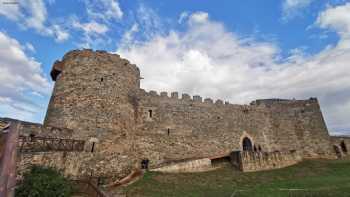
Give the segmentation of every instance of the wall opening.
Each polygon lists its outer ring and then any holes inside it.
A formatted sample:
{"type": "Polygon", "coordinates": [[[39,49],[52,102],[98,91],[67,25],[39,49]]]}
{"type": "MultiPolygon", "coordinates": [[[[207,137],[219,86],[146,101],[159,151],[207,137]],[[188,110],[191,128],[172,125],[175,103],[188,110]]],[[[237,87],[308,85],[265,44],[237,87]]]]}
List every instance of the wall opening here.
{"type": "Polygon", "coordinates": [[[333,145],[334,150],[338,158],[341,158],[341,153],[339,147],[335,145],[333,145]]]}
{"type": "Polygon", "coordinates": [[[252,151],[253,150],[253,146],[251,140],[247,137],[246,136],[243,140],[242,145],[243,151],[252,151]]]}
{"type": "Polygon", "coordinates": [[[31,143],[33,141],[34,141],[35,136],[36,135],[32,133],[29,135],[31,143]]]}
{"type": "Polygon", "coordinates": [[[142,160],[141,163],[141,169],[143,169],[148,170],[149,166],[149,159],[146,158],[142,160]]]}
{"type": "Polygon", "coordinates": [[[226,156],[222,157],[216,158],[211,159],[211,162],[212,166],[217,167],[228,165],[232,162],[231,161],[230,156],[226,156]]]}
{"type": "Polygon", "coordinates": [[[342,141],[340,145],[343,152],[346,153],[347,153],[347,149],[346,145],[344,141],[342,141]]]}
{"type": "Polygon", "coordinates": [[[258,151],[260,151],[261,153],[262,150],[260,145],[258,145],[258,151]]]}
{"type": "Polygon", "coordinates": [[[167,132],[168,137],[170,134],[170,129],[168,127],[167,132]]]}
{"type": "Polygon", "coordinates": [[[104,79],[102,78],[100,80],[102,83],[104,79]]]}
{"type": "Polygon", "coordinates": [[[91,153],[95,152],[94,151],[95,146],[95,142],[93,142],[92,145],[91,149],[91,153]]]}
{"type": "Polygon", "coordinates": [[[152,118],[153,114],[153,111],[152,110],[148,110],[148,114],[149,118],[152,118]]]}

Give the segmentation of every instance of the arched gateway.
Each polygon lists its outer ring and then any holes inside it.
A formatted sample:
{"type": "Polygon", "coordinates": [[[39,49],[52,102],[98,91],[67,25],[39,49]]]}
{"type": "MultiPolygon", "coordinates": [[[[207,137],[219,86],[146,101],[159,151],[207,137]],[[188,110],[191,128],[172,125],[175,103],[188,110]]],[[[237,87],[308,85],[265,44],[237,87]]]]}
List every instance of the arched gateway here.
{"type": "Polygon", "coordinates": [[[253,150],[253,146],[251,141],[248,137],[244,137],[242,143],[243,152],[244,151],[251,151],[253,150]]]}

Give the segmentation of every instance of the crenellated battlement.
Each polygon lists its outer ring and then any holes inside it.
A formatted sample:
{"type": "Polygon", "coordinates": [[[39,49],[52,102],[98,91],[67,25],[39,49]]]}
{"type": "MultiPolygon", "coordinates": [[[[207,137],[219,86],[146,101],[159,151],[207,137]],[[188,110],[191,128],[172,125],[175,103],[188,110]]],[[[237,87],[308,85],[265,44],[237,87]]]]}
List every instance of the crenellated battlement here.
{"type": "Polygon", "coordinates": [[[271,98],[273,99],[259,99],[251,102],[250,105],[262,105],[269,106],[276,105],[301,104],[307,104],[318,103],[318,102],[317,98],[312,97],[310,98],[305,100],[287,99],[271,98]]]}
{"type": "Polygon", "coordinates": [[[164,91],[158,92],[154,90],[146,91],[141,88],[141,97],[144,97],[148,99],[153,100],[153,102],[164,102],[181,104],[197,104],[202,106],[213,107],[219,107],[238,108],[247,113],[249,110],[264,109],[270,109],[271,107],[275,107],[287,109],[292,108],[299,107],[297,108],[303,107],[301,108],[308,106],[312,104],[318,104],[317,98],[310,98],[305,100],[287,99],[259,99],[251,102],[249,105],[245,104],[232,104],[228,101],[224,101],[220,99],[204,98],[199,95],[195,95],[191,96],[190,94],[184,93],[179,94],[179,92],[171,92],[169,93],[164,91]]]}
{"type": "MultiPolygon", "coordinates": [[[[182,93],[180,97],[178,92],[171,92],[169,93],[164,91],[158,92],[154,90],[146,91],[142,89],[141,88],[142,95],[151,99],[159,100],[160,99],[164,101],[170,101],[175,102],[173,101],[184,102],[201,104],[205,105],[205,104],[209,105],[222,106],[232,106],[235,104],[231,104],[227,101],[224,102],[224,101],[220,99],[216,99],[216,100],[209,98],[204,98],[203,100],[203,97],[199,95],[195,95],[191,96],[191,95],[186,93],[182,93]]],[[[238,104],[235,106],[245,106],[243,105],[238,105],[238,104]]]]}

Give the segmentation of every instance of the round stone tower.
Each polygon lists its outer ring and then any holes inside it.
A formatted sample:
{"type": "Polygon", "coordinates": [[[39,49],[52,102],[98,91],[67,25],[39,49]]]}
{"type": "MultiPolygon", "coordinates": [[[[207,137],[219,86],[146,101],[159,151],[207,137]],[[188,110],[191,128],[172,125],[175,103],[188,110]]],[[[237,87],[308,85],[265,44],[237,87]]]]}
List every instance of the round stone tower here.
{"type": "Polygon", "coordinates": [[[62,61],[56,61],[52,67],[51,76],[55,82],[55,86],[50,101],[44,123],[45,126],[63,127],[73,129],[75,134],[78,133],[80,137],[86,138],[91,137],[111,136],[110,134],[126,135],[134,130],[137,102],[136,93],[139,89],[140,83],[140,73],[138,68],[116,54],[111,54],[104,51],[80,50],[74,50],[69,52],[63,57],[62,61]]]}

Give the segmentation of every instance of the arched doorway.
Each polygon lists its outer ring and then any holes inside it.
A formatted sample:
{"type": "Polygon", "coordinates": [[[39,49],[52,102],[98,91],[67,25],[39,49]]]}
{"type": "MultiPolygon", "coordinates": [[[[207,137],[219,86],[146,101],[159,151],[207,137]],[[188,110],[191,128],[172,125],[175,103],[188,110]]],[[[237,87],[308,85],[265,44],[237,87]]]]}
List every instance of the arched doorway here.
{"type": "Polygon", "coordinates": [[[253,150],[253,146],[251,141],[248,137],[244,137],[242,143],[243,152],[244,151],[251,151],[253,150]]]}
{"type": "Polygon", "coordinates": [[[343,153],[347,153],[347,148],[344,141],[342,141],[340,145],[341,149],[343,153]]]}

